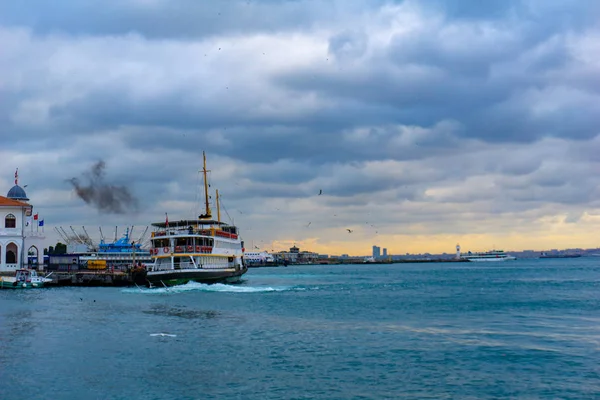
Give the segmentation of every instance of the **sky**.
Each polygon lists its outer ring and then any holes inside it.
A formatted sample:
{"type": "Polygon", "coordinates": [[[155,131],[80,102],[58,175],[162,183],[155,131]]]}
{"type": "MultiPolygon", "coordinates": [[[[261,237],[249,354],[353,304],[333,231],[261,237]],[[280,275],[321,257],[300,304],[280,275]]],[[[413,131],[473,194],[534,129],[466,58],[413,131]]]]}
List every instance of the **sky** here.
{"type": "Polygon", "coordinates": [[[340,0],[225,0],[217,2],[150,0],[60,1],[25,0],[3,3],[0,22],[0,193],[12,188],[15,168],[35,210],[45,221],[48,244],[58,241],[53,227],[84,227],[96,238],[100,225],[105,230],[134,225],[137,234],[152,222],[193,218],[200,214],[202,151],[206,152],[211,190],[220,189],[223,219],[237,224],[248,248],[279,251],[292,247],[328,254],[370,255],[373,244],[387,248],[390,254],[453,252],[458,242],[463,250],[482,251],[496,247],[515,250],[600,247],[600,3],[595,0],[432,0],[428,1],[340,0]],[[85,188],[90,178],[122,207],[84,201],[73,185],[85,188]]]}

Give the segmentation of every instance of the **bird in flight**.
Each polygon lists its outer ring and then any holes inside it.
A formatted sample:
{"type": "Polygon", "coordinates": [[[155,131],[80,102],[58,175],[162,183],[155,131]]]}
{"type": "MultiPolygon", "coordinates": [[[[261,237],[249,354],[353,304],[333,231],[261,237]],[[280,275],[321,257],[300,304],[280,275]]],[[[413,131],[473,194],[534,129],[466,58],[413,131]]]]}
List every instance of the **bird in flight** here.
{"type": "Polygon", "coordinates": [[[318,195],[322,195],[322,189],[320,189],[318,195]]]}
{"type": "Polygon", "coordinates": [[[309,227],[311,223],[312,222],[309,222],[306,227],[309,227]]]}
{"type": "Polygon", "coordinates": [[[347,229],[348,233],[352,233],[354,231],[352,230],[347,228],[346,231],[347,229]]]}

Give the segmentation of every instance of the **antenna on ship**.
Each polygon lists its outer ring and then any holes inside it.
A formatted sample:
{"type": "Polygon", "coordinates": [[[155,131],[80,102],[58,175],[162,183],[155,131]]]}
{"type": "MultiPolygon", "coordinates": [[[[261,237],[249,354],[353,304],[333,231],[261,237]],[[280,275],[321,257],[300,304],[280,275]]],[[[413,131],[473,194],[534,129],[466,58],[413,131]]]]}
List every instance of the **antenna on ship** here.
{"type": "Polygon", "coordinates": [[[208,186],[207,173],[209,172],[206,167],[206,156],[204,150],[203,152],[203,170],[202,170],[204,178],[205,203],[205,214],[200,215],[198,219],[208,219],[212,217],[210,208],[209,203],[208,186]]]}

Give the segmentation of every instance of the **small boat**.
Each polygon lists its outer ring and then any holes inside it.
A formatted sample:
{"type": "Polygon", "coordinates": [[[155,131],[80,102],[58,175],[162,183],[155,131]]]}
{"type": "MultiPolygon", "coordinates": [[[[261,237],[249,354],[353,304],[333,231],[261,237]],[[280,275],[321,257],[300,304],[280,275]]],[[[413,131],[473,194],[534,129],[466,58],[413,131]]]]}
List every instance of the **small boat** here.
{"type": "Polygon", "coordinates": [[[18,269],[14,277],[0,277],[0,289],[8,288],[11,289],[39,288],[43,287],[45,283],[53,282],[48,277],[49,275],[45,277],[38,276],[36,270],[18,269]]]}
{"type": "Polygon", "coordinates": [[[502,250],[490,250],[492,251],[474,253],[468,252],[468,254],[464,255],[463,258],[469,261],[474,262],[497,262],[513,260],[517,258],[506,253],[502,250]]]}
{"type": "Polygon", "coordinates": [[[242,275],[248,271],[244,258],[244,245],[236,226],[227,224],[221,221],[218,189],[216,193],[217,219],[213,219],[209,203],[206,157],[203,152],[204,162],[203,171],[204,177],[205,213],[194,219],[168,222],[168,216],[164,222],[151,224],[158,229],[151,233],[151,245],[150,254],[155,262],[145,268],[138,266],[132,272],[133,281],[138,285],[142,284],[151,287],[159,287],[185,284],[191,281],[202,283],[230,283],[239,281],[242,275]]]}

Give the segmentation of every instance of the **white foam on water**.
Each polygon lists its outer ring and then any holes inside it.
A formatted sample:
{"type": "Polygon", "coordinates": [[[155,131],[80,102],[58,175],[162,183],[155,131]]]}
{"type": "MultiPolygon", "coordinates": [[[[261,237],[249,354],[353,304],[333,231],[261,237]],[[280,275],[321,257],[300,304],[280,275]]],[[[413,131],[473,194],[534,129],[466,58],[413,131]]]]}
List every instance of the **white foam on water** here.
{"type": "Polygon", "coordinates": [[[162,333],[154,333],[152,334],[149,335],[153,337],[159,336],[162,337],[174,337],[178,336],[174,334],[162,333]]]}
{"type": "Polygon", "coordinates": [[[179,293],[194,291],[217,292],[246,293],[277,292],[292,290],[294,289],[291,287],[273,287],[267,286],[263,287],[257,286],[233,285],[216,283],[217,284],[204,284],[196,282],[188,282],[187,284],[169,287],[146,288],[129,288],[121,290],[124,293],[160,294],[179,293]]]}

